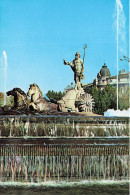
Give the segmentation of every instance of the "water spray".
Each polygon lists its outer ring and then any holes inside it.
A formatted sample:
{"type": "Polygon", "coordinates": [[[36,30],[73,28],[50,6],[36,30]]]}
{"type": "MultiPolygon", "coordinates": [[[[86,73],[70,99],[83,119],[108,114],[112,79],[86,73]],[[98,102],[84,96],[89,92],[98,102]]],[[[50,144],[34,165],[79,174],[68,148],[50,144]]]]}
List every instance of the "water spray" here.
{"type": "Polygon", "coordinates": [[[3,82],[4,92],[4,99],[3,106],[6,105],[6,88],[7,74],[7,55],[5,51],[3,51],[1,59],[1,67],[3,74],[3,80],[2,84],[3,82]]]}
{"type": "Polygon", "coordinates": [[[118,34],[119,30],[119,6],[121,2],[119,1],[121,0],[116,0],[117,10],[117,111],[118,109],[118,100],[119,102],[118,97],[118,44],[119,32],[118,34]]]}
{"type": "Polygon", "coordinates": [[[118,101],[119,103],[118,90],[119,87],[118,82],[118,75],[119,59],[118,61],[119,55],[119,49],[121,53],[126,53],[126,34],[125,25],[126,27],[125,23],[126,19],[123,9],[123,6],[121,2],[121,0],[116,0],[116,28],[117,44],[117,111],[118,109],[118,101]]]}
{"type": "MultiPolygon", "coordinates": [[[[126,53],[126,24],[125,25],[126,18],[123,10],[123,6],[121,2],[121,0],[116,0],[115,8],[115,12],[114,16],[116,16],[115,19],[116,32],[117,44],[116,43],[117,51],[117,56],[116,54],[117,62],[116,64],[117,68],[117,110],[118,112],[114,111],[116,110],[111,110],[111,112],[109,112],[109,109],[105,114],[106,117],[108,113],[109,116],[117,116],[115,115],[119,116],[124,114],[122,113],[124,112],[120,113],[119,106],[118,87],[119,89],[118,76],[119,58],[118,60],[119,56],[119,51],[124,54],[127,54],[126,53]]],[[[122,61],[122,60],[126,60],[126,61],[130,62],[130,57],[125,56],[127,55],[124,55],[123,58],[119,59],[122,61]]],[[[130,46],[129,48],[129,56],[130,56],[130,46]]],[[[129,8],[130,6],[130,0],[129,2],[129,8]]],[[[130,12],[129,14],[129,20],[130,18],[130,12]]],[[[129,114],[130,110],[127,114],[128,116],[129,114]]],[[[130,30],[130,26],[129,24],[129,28],[130,30]]],[[[130,42],[130,39],[129,40],[130,42]]]]}

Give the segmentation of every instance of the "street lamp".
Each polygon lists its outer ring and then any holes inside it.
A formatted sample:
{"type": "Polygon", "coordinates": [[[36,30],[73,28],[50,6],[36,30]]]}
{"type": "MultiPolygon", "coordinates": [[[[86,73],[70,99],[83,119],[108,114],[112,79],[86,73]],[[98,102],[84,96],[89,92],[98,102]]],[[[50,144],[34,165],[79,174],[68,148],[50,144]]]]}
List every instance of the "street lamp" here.
{"type": "Polygon", "coordinates": [[[128,56],[122,56],[124,57],[120,59],[121,61],[125,60],[129,62],[130,62],[130,58],[126,57],[128,56]]]}

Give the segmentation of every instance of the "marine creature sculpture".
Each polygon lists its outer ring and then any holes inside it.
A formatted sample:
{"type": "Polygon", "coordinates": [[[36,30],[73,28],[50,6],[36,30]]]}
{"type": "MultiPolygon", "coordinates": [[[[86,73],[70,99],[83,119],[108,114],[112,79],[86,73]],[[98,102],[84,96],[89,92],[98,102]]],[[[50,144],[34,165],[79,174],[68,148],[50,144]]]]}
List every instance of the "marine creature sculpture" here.
{"type": "Polygon", "coordinates": [[[43,98],[41,89],[40,89],[38,85],[34,83],[35,84],[31,84],[27,94],[27,96],[30,96],[31,98],[31,102],[29,104],[29,108],[30,110],[43,111],[48,111],[57,110],[57,105],[53,103],[48,102],[43,98]]]}
{"type": "Polygon", "coordinates": [[[27,96],[25,92],[19,88],[13,88],[13,89],[7,92],[6,91],[7,96],[11,96],[10,95],[14,97],[14,108],[26,108],[27,106],[27,96]]]}

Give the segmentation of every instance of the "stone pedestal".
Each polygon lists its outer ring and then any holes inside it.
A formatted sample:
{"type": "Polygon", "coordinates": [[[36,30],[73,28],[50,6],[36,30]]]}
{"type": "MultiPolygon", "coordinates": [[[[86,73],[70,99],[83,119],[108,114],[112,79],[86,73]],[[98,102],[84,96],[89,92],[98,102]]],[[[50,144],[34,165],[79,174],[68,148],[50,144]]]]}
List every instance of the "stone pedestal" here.
{"type": "Polygon", "coordinates": [[[58,107],[60,111],[65,112],[92,112],[92,108],[93,104],[94,103],[91,95],[84,92],[83,88],[79,88],[81,89],[76,90],[78,89],[72,89],[68,91],[67,92],[62,98],[62,99],[58,101],[58,107]]]}

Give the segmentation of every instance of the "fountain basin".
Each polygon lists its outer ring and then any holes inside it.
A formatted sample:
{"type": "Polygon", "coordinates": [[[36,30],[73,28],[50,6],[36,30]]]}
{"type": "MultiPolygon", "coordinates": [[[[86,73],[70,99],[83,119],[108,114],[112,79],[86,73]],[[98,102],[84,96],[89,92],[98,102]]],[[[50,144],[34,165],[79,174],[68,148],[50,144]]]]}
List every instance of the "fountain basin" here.
{"type": "Polygon", "coordinates": [[[87,181],[101,180],[108,181],[106,180],[129,181],[129,139],[128,134],[129,118],[120,118],[116,117],[112,118],[100,117],[81,117],[69,116],[65,117],[53,116],[2,116],[0,119],[0,161],[1,172],[0,173],[0,178],[3,183],[7,182],[38,183],[53,181],[75,182],[83,180],[87,181]]]}
{"type": "Polygon", "coordinates": [[[0,156],[30,156],[42,156],[46,155],[53,156],[95,156],[99,155],[102,156],[115,154],[118,155],[129,155],[129,138],[104,138],[101,137],[97,138],[1,138],[0,141],[0,156]]]}
{"type": "Polygon", "coordinates": [[[92,116],[94,117],[74,116],[66,116],[68,117],[62,116],[1,116],[0,119],[0,137],[22,137],[26,136],[26,137],[30,136],[39,137],[37,136],[48,137],[97,137],[104,136],[102,137],[117,136],[129,136],[129,118],[127,117],[98,117],[92,116]]]}
{"type": "Polygon", "coordinates": [[[82,194],[86,194],[87,191],[87,195],[98,194],[111,194],[114,192],[115,195],[124,194],[129,194],[129,182],[127,181],[119,181],[109,180],[103,181],[105,180],[95,181],[91,181],[85,180],[87,181],[69,182],[54,182],[54,181],[39,183],[41,184],[36,183],[32,183],[10,182],[0,183],[0,195],[7,194],[13,195],[16,194],[28,195],[33,194],[33,195],[45,193],[43,194],[46,195],[55,194],[53,195],[61,194],[62,192],[63,195],[67,194],[71,195],[78,194],[78,195],[82,194]]]}

